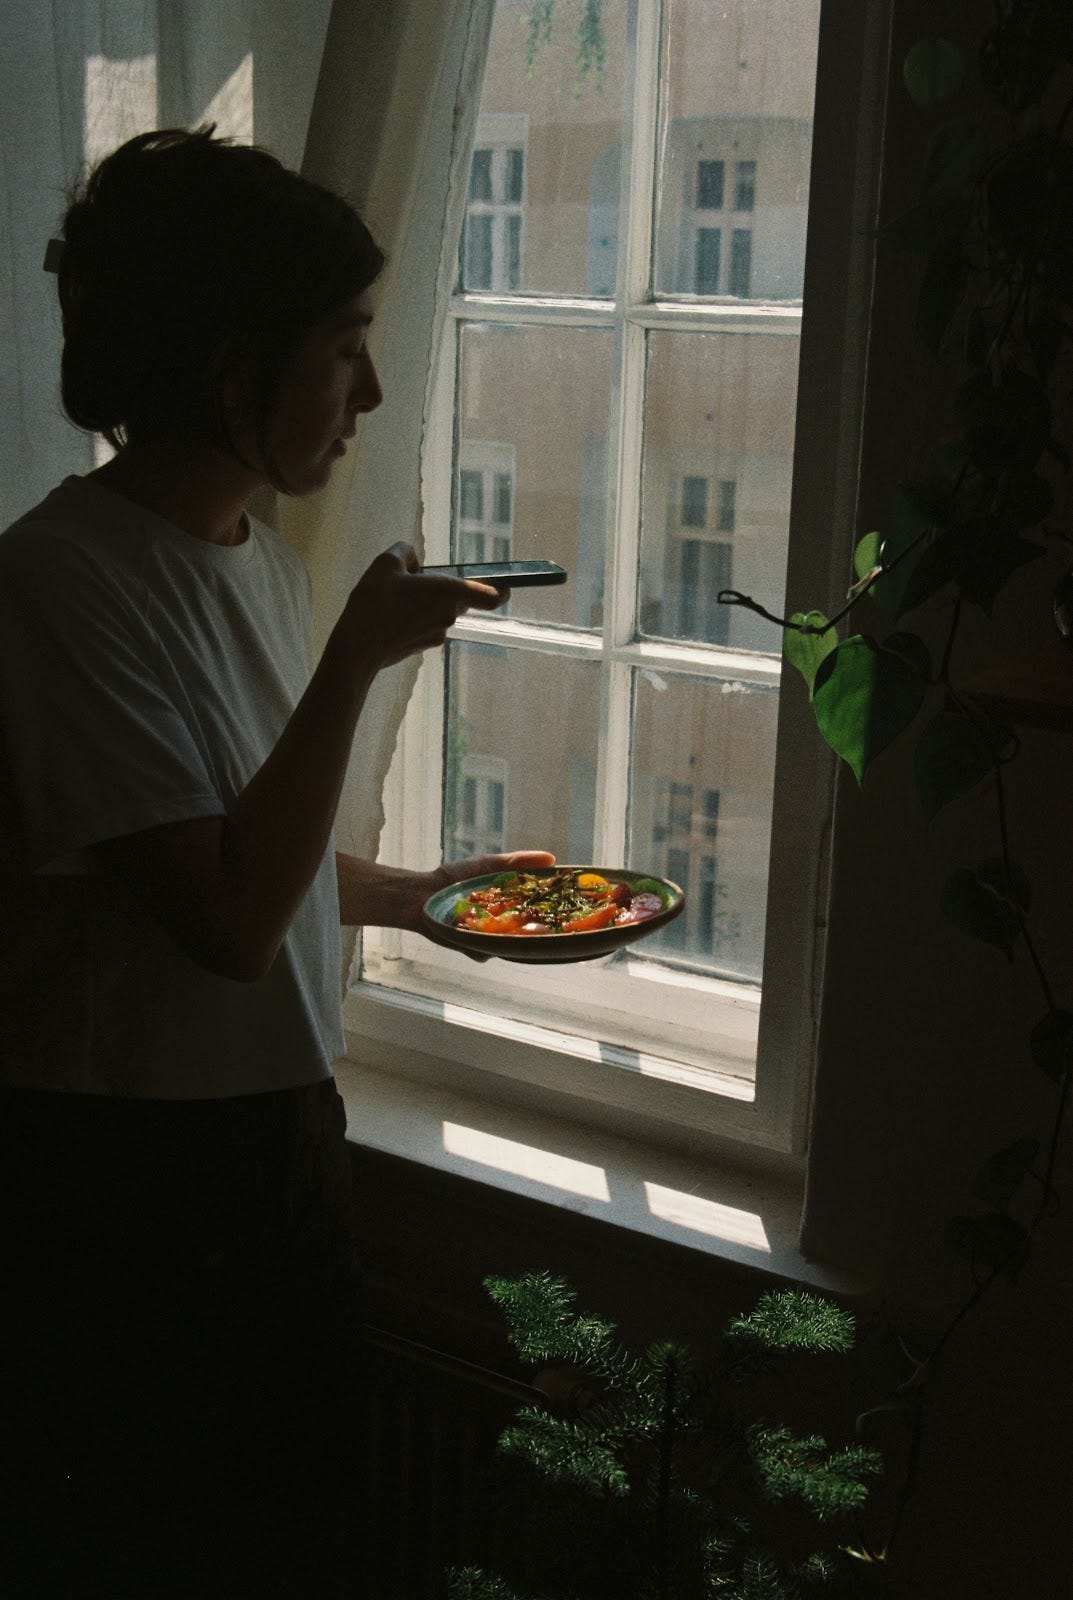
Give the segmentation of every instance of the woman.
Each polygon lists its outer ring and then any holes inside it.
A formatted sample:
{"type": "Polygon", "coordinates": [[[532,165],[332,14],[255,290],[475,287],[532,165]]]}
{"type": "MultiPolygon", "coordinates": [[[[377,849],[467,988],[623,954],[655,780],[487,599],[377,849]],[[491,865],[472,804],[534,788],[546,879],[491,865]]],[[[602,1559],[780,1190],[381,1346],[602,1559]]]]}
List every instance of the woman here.
{"type": "Polygon", "coordinates": [[[499,866],[549,863],[541,851],[480,859],[417,874],[333,853],[331,829],[362,705],[378,670],[441,642],[463,611],[501,604],[501,590],[422,573],[413,549],[400,543],[376,558],[349,596],[315,669],[309,670],[309,581],[297,557],[245,507],[263,484],[300,496],[322,487],[381,388],[365,342],[382,255],[351,207],[261,152],[216,139],[211,130],[141,134],[101,162],[67,212],[58,281],[64,333],[62,392],[67,415],[117,449],[106,466],[62,484],[0,538],[0,856],[4,969],[0,1008],[4,1247],[9,1286],[6,1418],[9,1594],[122,1597],[358,1594],[360,1311],[341,1105],[329,1069],[341,1052],[339,923],[418,927],[421,902],[439,885],[499,866]]]}

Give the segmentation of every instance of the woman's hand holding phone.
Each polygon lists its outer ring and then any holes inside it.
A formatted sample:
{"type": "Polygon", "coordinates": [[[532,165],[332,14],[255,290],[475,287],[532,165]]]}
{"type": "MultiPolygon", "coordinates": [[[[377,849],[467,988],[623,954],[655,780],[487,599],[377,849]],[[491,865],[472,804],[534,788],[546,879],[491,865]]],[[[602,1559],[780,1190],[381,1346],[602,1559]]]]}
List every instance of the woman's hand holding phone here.
{"type": "Polygon", "coordinates": [[[413,546],[399,541],[375,558],[350,594],[344,615],[355,622],[363,651],[369,652],[374,670],[402,661],[410,656],[443,644],[451,626],[469,609],[493,610],[509,599],[510,588],[438,573],[424,572],[413,546]]]}

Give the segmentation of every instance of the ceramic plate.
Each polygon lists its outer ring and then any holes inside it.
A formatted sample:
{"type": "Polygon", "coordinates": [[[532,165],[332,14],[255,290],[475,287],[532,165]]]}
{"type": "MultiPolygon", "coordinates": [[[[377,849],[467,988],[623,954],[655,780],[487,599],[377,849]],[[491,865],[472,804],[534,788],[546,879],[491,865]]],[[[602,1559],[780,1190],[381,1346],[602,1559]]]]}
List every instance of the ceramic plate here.
{"type": "Polygon", "coordinates": [[[502,873],[488,874],[459,882],[437,892],[424,905],[422,913],[430,938],[470,955],[491,956],[527,963],[575,962],[600,957],[651,934],[674,919],[684,907],[684,895],[680,886],[647,873],[600,867],[556,867],[534,870],[526,876],[551,877],[565,870],[594,871],[612,883],[658,887],[665,909],[640,922],[577,933],[555,933],[536,935],[484,934],[455,926],[454,913],[457,902],[477,890],[488,888],[502,873]]]}

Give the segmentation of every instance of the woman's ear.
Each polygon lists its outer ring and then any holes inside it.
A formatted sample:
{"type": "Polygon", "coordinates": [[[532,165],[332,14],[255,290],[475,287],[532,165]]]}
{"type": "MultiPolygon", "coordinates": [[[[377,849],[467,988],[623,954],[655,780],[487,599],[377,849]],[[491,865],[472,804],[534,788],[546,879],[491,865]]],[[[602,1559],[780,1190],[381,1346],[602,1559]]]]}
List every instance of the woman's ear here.
{"type": "Polygon", "coordinates": [[[236,420],[241,417],[250,415],[253,408],[253,391],[250,353],[244,341],[231,336],[221,344],[211,361],[206,375],[208,388],[214,402],[214,410],[223,412],[225,417],[236,420]]]}

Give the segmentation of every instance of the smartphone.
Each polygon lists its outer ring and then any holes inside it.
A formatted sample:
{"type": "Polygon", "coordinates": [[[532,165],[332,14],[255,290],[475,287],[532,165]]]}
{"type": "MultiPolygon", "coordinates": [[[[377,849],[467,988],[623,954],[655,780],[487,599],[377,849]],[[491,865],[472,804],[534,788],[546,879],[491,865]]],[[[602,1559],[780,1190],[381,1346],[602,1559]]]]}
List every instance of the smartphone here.
{"type": "Polygon", "coordinates": [[[422,568],[423,572],[465,579],[472,579],[494,585],[502,585],[514,587],[561,584],[567,580],[567,570],[562,566],[548,560],[508,561],[497,562],[457,563],[422,568]]]}

